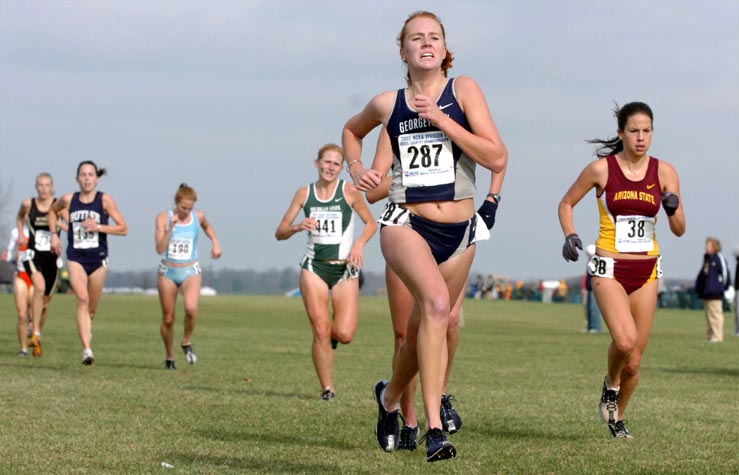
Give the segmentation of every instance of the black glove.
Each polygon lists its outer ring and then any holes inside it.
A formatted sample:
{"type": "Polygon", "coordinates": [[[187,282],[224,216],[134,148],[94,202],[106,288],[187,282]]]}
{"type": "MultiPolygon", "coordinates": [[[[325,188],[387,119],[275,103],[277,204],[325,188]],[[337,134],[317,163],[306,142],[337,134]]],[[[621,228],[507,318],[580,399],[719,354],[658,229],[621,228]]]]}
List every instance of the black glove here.
{"type": "Polygon", "coordinates": [[[583,250],[582,243],[579,237],[576,233],[572,233],[566,237],[565,242],[562,249],[562,254],[563,258],[567,261],[578,261],[579,255],[577,249],[583,250]]]}
{"type": "Polygon", "coordinates": [[[675,213],[679,205],[679,199],[678,195],[672,192],[664,192],[661,199],[662,205],[665,211],[668,216],[673,216],[675,213]]]}
{"type": "Polygon", "coordinates": [[[482,204],[478,210],[478,213],[485,223],[489,231],[494,226],[496,213],[497,212],[498,204],[488,200],[484,200],[482,204]]]}

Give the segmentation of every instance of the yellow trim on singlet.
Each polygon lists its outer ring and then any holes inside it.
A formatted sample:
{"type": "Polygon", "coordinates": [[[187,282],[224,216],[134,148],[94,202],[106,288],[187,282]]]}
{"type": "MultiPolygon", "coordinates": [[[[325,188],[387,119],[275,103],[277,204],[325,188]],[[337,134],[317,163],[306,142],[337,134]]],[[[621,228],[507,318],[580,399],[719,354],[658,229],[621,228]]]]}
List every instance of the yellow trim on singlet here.
{"type": "MultiPolygon", "coordinates": [[[[616,249],[615,244],[615,222],[612,216],[607,209],[606,200],[606,192],[604,191],[597,199],[599,218],[599,235],[596,241],[596,247],[603,250],[615,253],[622,253],[616,249]]],[[[650,256],[659,256],[660,252],[655,229],[655,233],[653,241],[654,245],[653,249],[644,254],[650,256]]],[[[655,215],[655,225],[657,218],[655,215]]],[[[624,253],[628,255],[633,253],[624,253]]]]}

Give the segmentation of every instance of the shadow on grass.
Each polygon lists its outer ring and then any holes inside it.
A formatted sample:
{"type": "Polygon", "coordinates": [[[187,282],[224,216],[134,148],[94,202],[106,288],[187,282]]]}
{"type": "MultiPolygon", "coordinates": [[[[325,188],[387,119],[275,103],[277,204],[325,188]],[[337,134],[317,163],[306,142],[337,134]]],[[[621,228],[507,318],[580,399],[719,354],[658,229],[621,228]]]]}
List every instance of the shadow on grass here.
{"type": "Polygon", "coordinates": [[[171,453],[174,460],[175,469],[182,465],[194,467],[198,465],[207,465],[214,468],[227,469],[234,469],[248,473],[338,473],[335,463],[323,463],[310,462],[305,460],[283,461],[266,458],[262,459],[246,455],[233,457],[228,457],[220,455],[197,455],[189,453],[171,453]]]}
{"type": "Polygon", "coordinates": [[[739,376],[739,369],[733,368],[707,368],[688,367],[684,368],[665,368],[657,369],[657,371],[678,374],[689,374],[731,376],[735,377],[739,376]]]}
{"type": "Polygon", "coordinates": [[[312,437],[307,434],[305,436],[284,434],[276,435],[261,433],[252,433],[244,431],[230,431],[217,427],[209,429],[205,429],[198,431],[200,436],[214,440],[224,442],[251,442],[262,445],[270,444],[293,445],[299,447],[313,446],[348,451],[366,448],[365,444],[350,444],[346,439],[336,439],[328,437],[312,437]]]}
{"type": "Polygon", "coordinates": [[[316,394],[309,395],[304,393],[288,392],[280,392],[272,390],[248,389],[239,389],[227,388],[212,386],[195,386],[191,385],[184,388],[190,390],[217,393],[227,392],[232,395],[236,394],[249,396],[262,397],[267,397],[271,398],[276,397],[301,400],[322,402],[316,394]]]}
{"type": "Polygon", "coordinates": [[[133,364],[129,363],[122,363],[100,362],[96,361],[94,365],[97,367],[122,368],[138,370],[157,371],[165,372],[164,366],[163,362],[161,366],[154,366],[150,363],[133,364]]]}
{"type": "Polygon", "coordinates": [[[486,429],[480,430],[480,428],[466,428],[468,431],[477,433],[495,439],[508,439],[518,441],[529,439],[532,440],[550,440],[577,441],[592,440],[592,435],[584,433],[577,434],[571,433],[562,433],[541,431],[534,428],[522,427],[517,428],[510,425],[503,425],[499,423],[494,427],[486,426],[486,429]]]}
{"type": "Polygon", "coordinates": [[[0,363],[0,367],[15,368],[23,368],[23,370],[41,370],[60,371],[64,371],[68,370],[69,366],[65,364],[57,366],[55,365],[50,365],[43,363],[28,363],[28,361],[40,361],[38,360],[29,360],[18,358],[18,363],[0,363]]]}

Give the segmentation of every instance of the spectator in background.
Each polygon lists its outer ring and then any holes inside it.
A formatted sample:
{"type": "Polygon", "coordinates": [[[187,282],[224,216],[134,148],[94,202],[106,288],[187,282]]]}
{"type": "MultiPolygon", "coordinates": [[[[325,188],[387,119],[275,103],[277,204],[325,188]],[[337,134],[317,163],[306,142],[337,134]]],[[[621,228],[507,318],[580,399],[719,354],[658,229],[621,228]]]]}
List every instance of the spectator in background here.
{"type": "Polygon", "coordinates": [[[723,309],[724,293],[730,285],[730,274],[727,261],[721,253],[721,245],[719,239],[708,237],[705,243],[705,251],[703,265],[698,274],[695,285],[695,290],[698,296],[703,300],[707,325],[706,337],[709,342],[716,343],[723,341],[723,326],[724,322],[723,309]]]}
{"type": "Polygon", "coordinates": [[[560,279],[556,293],[557,296],[556,301],[561,302],[566,302],[568,293],[568,286],[565,280],[566,279],[560,279]]]}
{"type": "Polygon", "coordinates": [[[541,281],[539,285],[539,289],[542,295],[542,303],[552,303],[555,291],[559,286],[559,281],[553,280],[548,280],[544,281],[541,281]]]}
{"type": "Polygon", "coordinates": [[[494,298],[494,278],[492,274],[489,274],[485,277],[482,289],[482,295],[484,299],[491,300],[494,298]]]}
{"type": "Polygon", "coordinates": [[[475,283],[475,291],[474,298],[478,300],[482,297],[483,290],[484,286],[484,280],[481,274],[477,274],[477,275],[475,283]]]}

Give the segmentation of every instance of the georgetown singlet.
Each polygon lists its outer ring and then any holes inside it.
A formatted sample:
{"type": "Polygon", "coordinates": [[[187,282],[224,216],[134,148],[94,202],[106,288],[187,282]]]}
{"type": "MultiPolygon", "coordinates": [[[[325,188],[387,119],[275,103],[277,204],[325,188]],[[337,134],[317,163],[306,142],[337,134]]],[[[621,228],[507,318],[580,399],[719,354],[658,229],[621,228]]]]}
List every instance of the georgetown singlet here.
{"type": "MultiPolygon", "coordinates": [[[[190,212],[190,220],[188,224],[180,223],[176,223],[172,229],[167,247],[163,255],[164,260],[173,263],[186,263],[198,260],[197,250],[199,231],[199,226],[197,217],[194,212],[190,212]]],[[[173,213],[170,209],[168,213],[168,220],[170,223],[173,213]]]]}
{"type": "Polygon", "coordinates": [[[90,203],[82,203],[79,199],[79,192],[74,192],[69,208],[69,220],[67,255],[68,260],[83,263],[92,263],[104,260],[108,256],[107,233],[99,233],[94,230],[85,232],[82,227],[82,223],[91,215],[99,225],[108,225],[109,218],[103,208],[103,192],[96,192],[94,200],[90,203]]]}
{"type": "Polygon", "coordinates": [[[315,192],[315,184],[311,183],[308,187],[307,196],[303,208],[306,217],[312,217],[318,221],[317,228],[310,233],[306,250],[305,257],[318,260],[342,260],[347,258],[354,241],[354,211],[346,200],[344,192],[345,180],[338,180],[333,195],[326,200],[319,199],[315,192]]]}
{"type": "Polygon", "coordinates": [[[598,207],[600,218],[600,229],[596,247],[610,252],[656,256],[660,254],[655,232],[656,217],[661,204],[661,187],[658,174],[659,160],[650,156],[645,178],[639,181],[630,181],[622,172],[615,155],[606,156],[608,168],[608,179],[603,192],[598,198],[598,207]]]}
{"type": "MultiPolygon", "coordinates": [[[[443,132],[424,119],[408,105],[405,89],[399,89],[396,96],[395,105],[387,125],[387,131],[390,137],[393,151],[392,182],[388,196],[390,201],[396,203],[407,203],[435,201],[458,200],[475,197],[475,162],[471,159],[443,132]]],[[[437,102],[440,109],[449,117],[467,130],[471,130],[465,115],[455,97],[453,87],[454,79],[449,79],[437,102]]]]}

